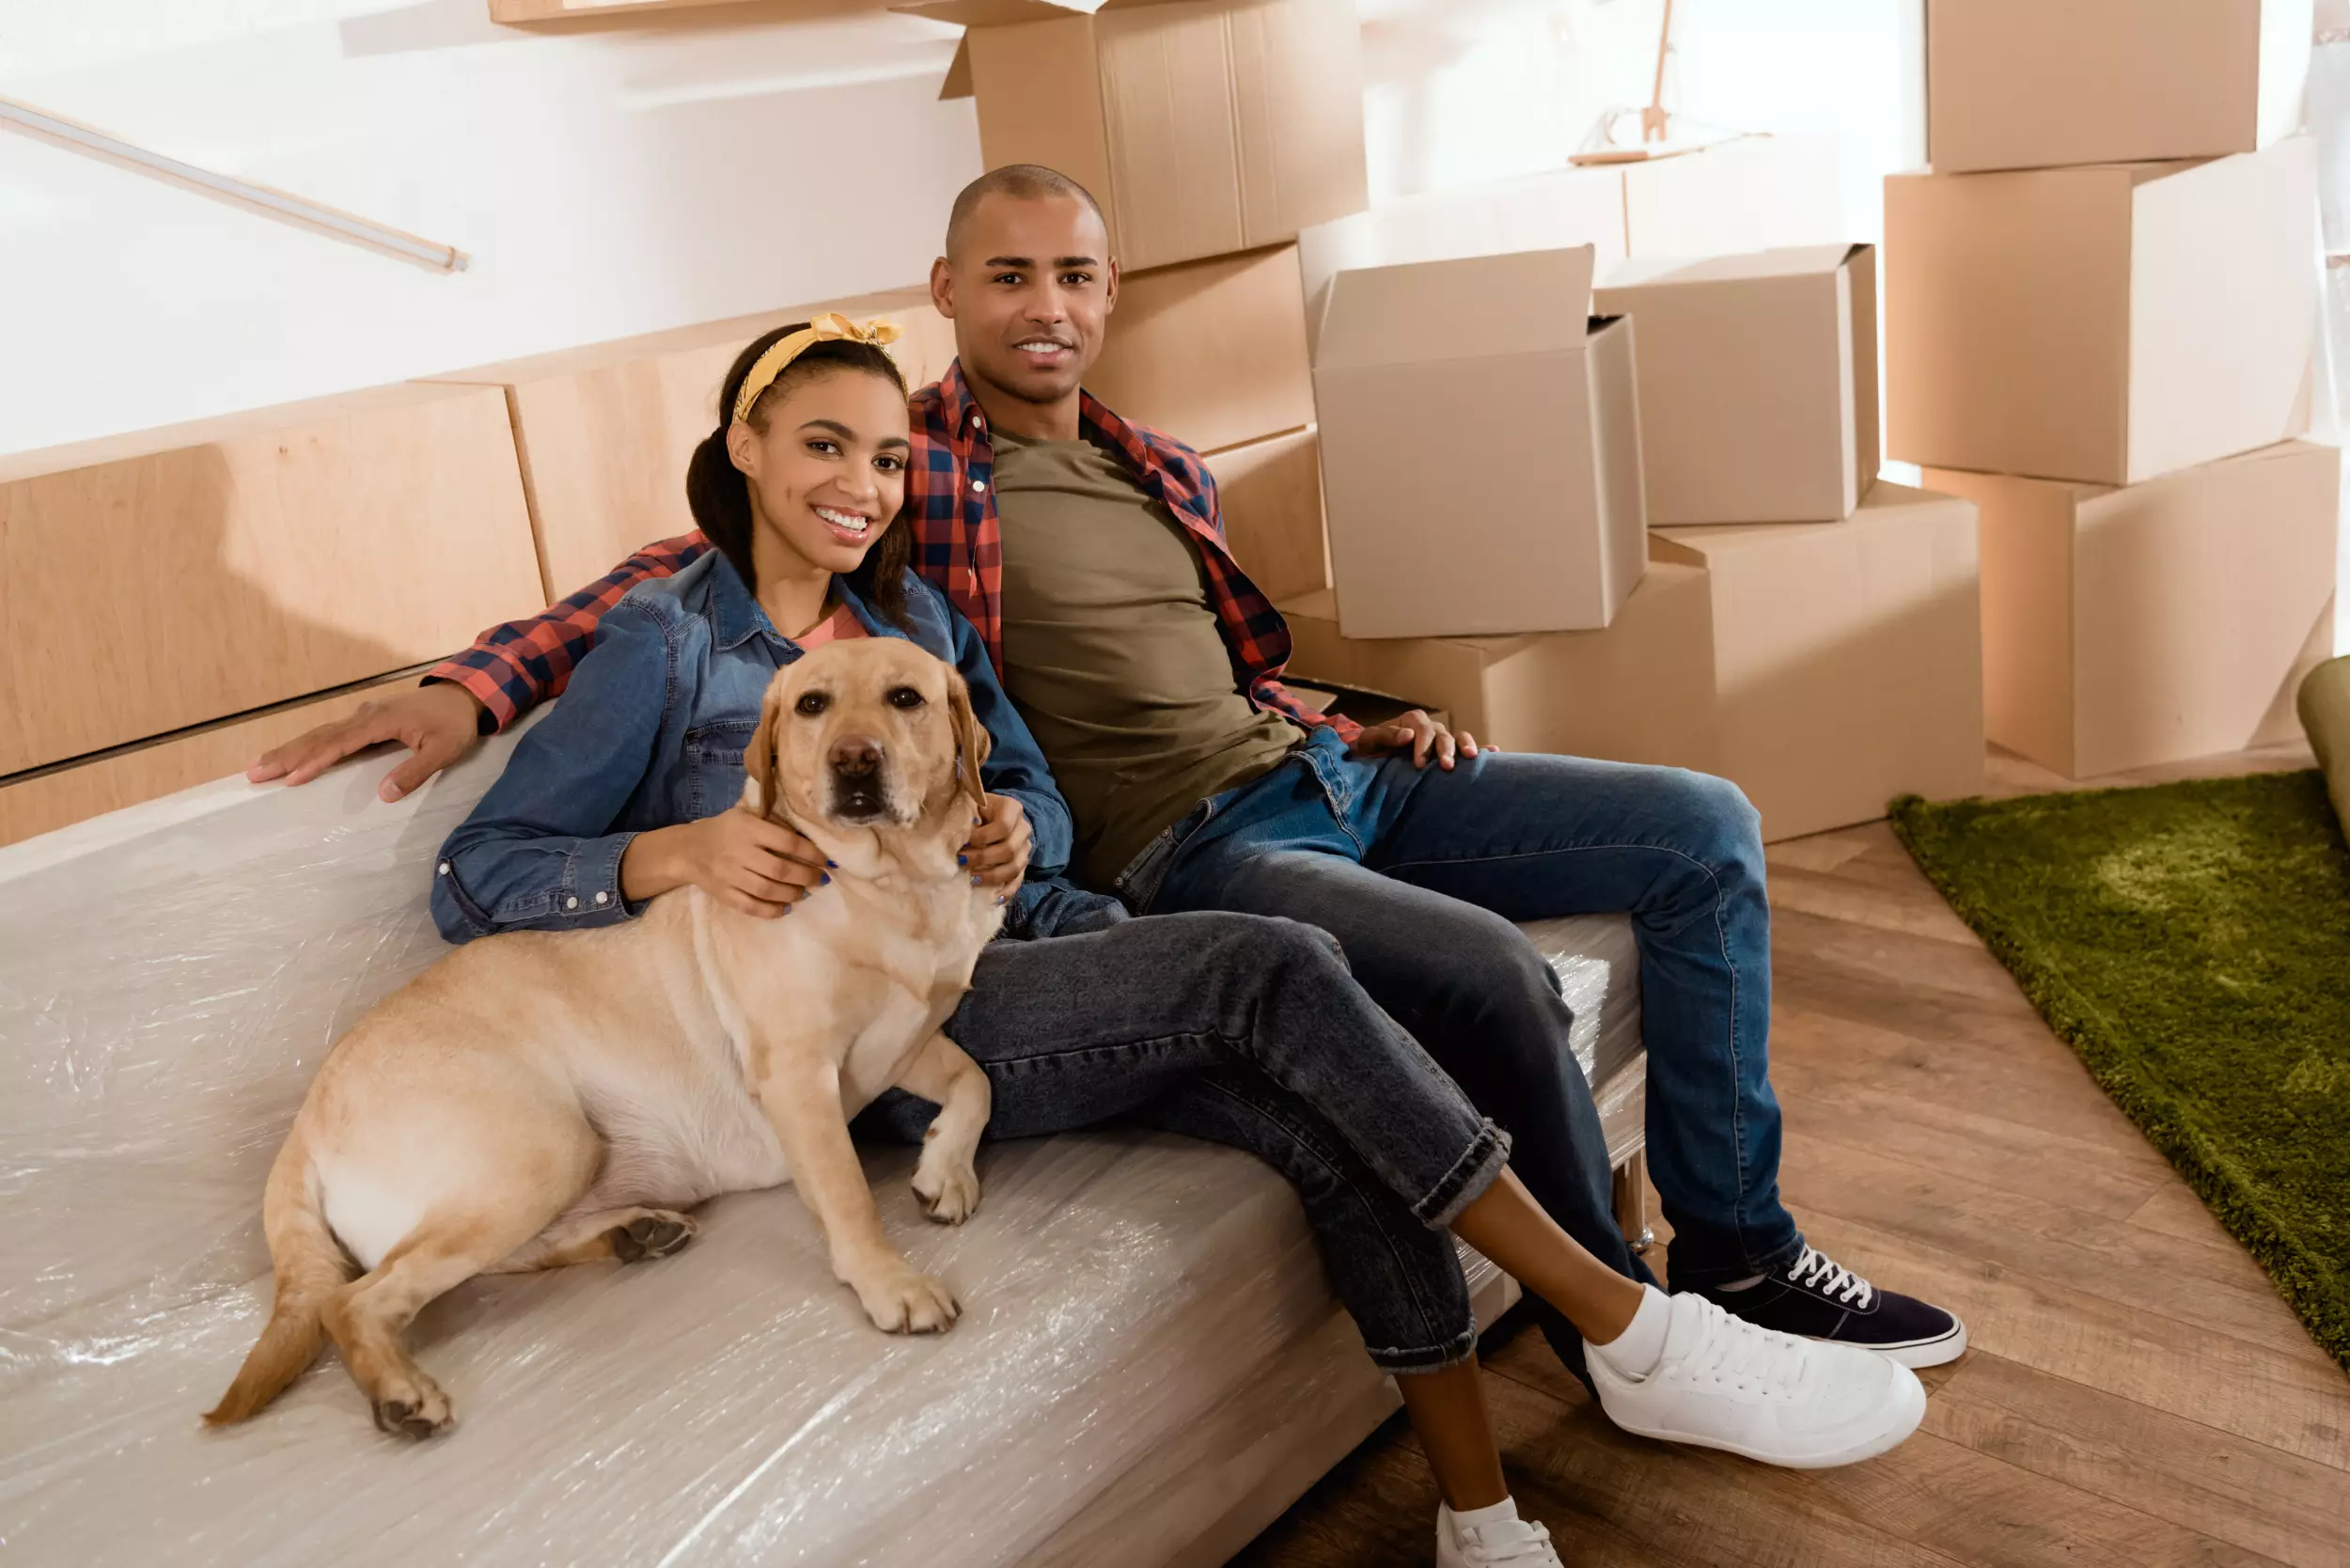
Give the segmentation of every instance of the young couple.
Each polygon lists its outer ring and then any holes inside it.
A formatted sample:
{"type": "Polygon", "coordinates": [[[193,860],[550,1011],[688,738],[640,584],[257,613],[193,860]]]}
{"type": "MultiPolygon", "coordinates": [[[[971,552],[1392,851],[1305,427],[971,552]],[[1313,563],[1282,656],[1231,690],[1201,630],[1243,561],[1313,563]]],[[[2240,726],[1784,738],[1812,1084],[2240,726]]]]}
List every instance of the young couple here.
{"type": "MultiPolygon", "coordinates": [[[[1851,1462],[1899,1443],[1923,1415],[1914,1367],[1957,1356],[1965,1331],[1939,1309],[1874,1288],[1807,1247],[1776,1193],[1779,1114],[1767,1080],[1768,917],[1756,815],[1731,785],[1679,771],[1492,752],[1416,714],[1369,731],[1305,711],[1277,684],[1288,633],[1223,547],[1213,480],[1188,447],[1121,419],[1080,390],[1117,299],[1118,273],[1092,197],[1054,171],[1023,165],[986,175],[959,196],[931,289],[957,333],[957,365],[911,397],[875,335],[834,319],[762,336],[738,356],[685,484],[700,533],[651,547],[537,619],[494,630],[421,687],[264,756],[250,776],[300,782],[365,745],[399,739],[415,753],[383,785],[395,799],[535,702],[564,693],[441,856],[432,907],[449,937],[619,922],[680,885],[778,918],[830,880],[821,855],[787,829],[731,811],[760,696],[775,670],[827,638],[903,635],[958,666],[995,743],[967,864],[1014,905],[948,1031],[991,1075],[994,1137],[1040,1135],[1122,1118],[1250,1150],[1297,1186],[1336,1288],[1403,1397],[1441,1485],[1440,1564],[1557,1562],[1543,1527],[1518,1519],[1506,1491],[1474,1361],[1474,1322],[1448,1231],[1468,1241],[1527,1286],[1551,1342],[1626,1429],[1803,1466],[1851,1462]],[[1554,977],[1512,920],[1628,910],[1641,949],[1652,1169],[1673,1231],[1668,1298],[1626,1249],[1610,1213],[1606,1154],[1554,977]]],[[[868,1128],[917,1139],[935,1107],[895,1094],[867,1113],[868,1128]]]]}

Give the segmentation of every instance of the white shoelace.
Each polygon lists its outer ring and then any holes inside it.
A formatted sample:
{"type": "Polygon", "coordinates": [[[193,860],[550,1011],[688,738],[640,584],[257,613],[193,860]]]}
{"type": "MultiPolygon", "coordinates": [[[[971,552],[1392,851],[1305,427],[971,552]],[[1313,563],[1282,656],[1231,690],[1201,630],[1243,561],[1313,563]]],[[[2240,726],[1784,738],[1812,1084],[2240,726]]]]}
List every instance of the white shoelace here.
{"type": "Polygon", "coordinates": [[[1705,1311],[1710,1328],[1705,1340],[1681,1361],[1682,1374],[1690,1380],[1725,1383],[1742,1388],[1758,1388],[1774,1397],[1792,1397],[1810,1361],[1810,1346],[1805,1341],[1747,1322],[1699,1297],[1705,1311]]]}
{"type": "Polygon", "coordinates": [[[1867,1280],[1807,1246],[1790,1271],[1795,1284],[1815,1289],[1847,1305],[1867,1309],[1873,1295],[1872,1286],[1867,1280]]]}
{"type": "Polygon", "coordinates": [[[1513,1563],[1555,1563],[1559,1560],[1551,1544],[1546,1526],[1519,1520],[1502,1520],[1480,1527],[1461,1529],[1457,1534],[1465,1560],[1474,1568],[1501,1568],[1513,1563]]]}

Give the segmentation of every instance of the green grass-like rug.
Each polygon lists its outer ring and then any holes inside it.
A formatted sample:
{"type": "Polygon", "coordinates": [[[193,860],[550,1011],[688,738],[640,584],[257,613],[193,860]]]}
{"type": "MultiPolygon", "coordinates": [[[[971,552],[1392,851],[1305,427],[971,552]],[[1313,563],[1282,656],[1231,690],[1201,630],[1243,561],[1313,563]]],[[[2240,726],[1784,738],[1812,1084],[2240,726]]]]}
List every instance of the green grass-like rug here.
{"type": "Polygon", "coordinates": [[[2055,1031],[2074,1046],[2102,1086],[2262,1263],[2320,1344],[2350,1370],[2350,855],[2315,770],[1994,801],[1894,802],[1893,828],[1929,878],[2009,969],[2055,1031]]]}

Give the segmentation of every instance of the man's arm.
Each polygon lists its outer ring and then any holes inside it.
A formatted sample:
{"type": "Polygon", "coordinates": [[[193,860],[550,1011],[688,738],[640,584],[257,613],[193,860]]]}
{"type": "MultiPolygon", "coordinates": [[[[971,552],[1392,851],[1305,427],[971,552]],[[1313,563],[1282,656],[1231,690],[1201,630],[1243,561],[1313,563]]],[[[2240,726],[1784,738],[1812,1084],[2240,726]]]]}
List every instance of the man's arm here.
{"type": "Polygon", "coordinates": [[[647,546],[594,583],[556,603],[540,616],[491,628],[463,651],[435,667],[425,680],[452,682],[467,690],[482,707],[481,733],[496,733],[535,704],[560,696],[578,662],[592,649],[601,619],[640,582],[674,574],[711,548],[706,539],[698,531],[647,546]]]}
{"type": "Polygon", "coordinates": [[[560,695],[576,665],[593,646],[599,621],[636,583],[675,573],[711,548],[698,532],[647,546],[592,585],[564,599],[539,616],[491,629],[462,652],[432,669],[419,687],[367,704],[348,718],[314,729],[258,757],[245,771],[248,781],[303,784],[351,754],[379,743],[399,742],[412,753],[379,786],[379,797],[394,802],[462,757],[481,735],[497,732],[534,704],[560,695]]]}

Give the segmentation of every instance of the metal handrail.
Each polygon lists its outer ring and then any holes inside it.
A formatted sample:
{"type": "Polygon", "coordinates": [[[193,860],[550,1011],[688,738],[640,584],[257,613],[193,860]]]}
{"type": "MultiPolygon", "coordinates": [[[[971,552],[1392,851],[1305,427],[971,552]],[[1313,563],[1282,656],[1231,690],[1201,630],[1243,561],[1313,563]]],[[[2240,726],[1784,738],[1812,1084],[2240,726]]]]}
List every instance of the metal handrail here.
{"type": "Polygon", "coordinates": [[[465,270],[471,259],[463,252],[273,188],[206,170],[14,100],[0,96],[0,128],[10,129],[258,212],[439,272],[451,273],[465,270]]]}

